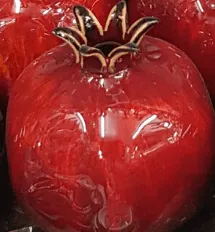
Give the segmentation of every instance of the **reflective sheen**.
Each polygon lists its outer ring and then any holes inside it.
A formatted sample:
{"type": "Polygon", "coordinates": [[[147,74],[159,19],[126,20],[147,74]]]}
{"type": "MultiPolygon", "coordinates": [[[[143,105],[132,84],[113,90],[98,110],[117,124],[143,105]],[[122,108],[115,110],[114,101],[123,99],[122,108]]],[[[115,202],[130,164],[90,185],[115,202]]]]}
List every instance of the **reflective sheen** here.
{"type": "Polygon", "coordinates": [[[60,0],[1,0],[0,3],[0,96],[7,96],[9,90],[12,86],[13,83],[18,77],[25,67],[36,58],[45,52],[59,44],[61,41],[54,37],[51,32],[56,27],[65,25],[70,26],[75,23],[72,10],[73,4],[82,4],[88,7],[92,10],[98,13],[98,18],[105,21],[105,12],[110,10],[117,0],[109,0],[108,4],[103,0],[60,0]],[[101,12],[103,13],[101,17],[101,12]]]}
{"type": "Polygon", "coordinates": [[[139,62],[134,63],[132,68],[121,71],[115,75],[106,77],[80,71],[79,65],[75,65],[75,58],[67,45],[60,45],[32,63],[22,74],[14,86],[8,108],[7,135],[7,145],[11,176],[14,188],[18,198],[25,208],[42,227],[52,232],[117,232],[167,232],[180,225],[196,212],[201,205],[209,189],[213,163],[214,139],[214,116],[209,97],[200,75],[190,60],[179,50],[163,41],[146,36],[141,45],[142,52],[139,62]]]}
{"type": "Polygon", "coordinates": [[[159,0],[131,0],[129,11],[130,20],[134,21],[140,17],[153,15],[154,16],[160,18],[161,22],[159,26],[154,28],[149,34],[165,40],[175,45],[188,54],[202,74],[211,95],[213,101],[215,101],[215,68],[214,64],[215,56],[215,0],[167,0],[163,1],[159,0]]]}

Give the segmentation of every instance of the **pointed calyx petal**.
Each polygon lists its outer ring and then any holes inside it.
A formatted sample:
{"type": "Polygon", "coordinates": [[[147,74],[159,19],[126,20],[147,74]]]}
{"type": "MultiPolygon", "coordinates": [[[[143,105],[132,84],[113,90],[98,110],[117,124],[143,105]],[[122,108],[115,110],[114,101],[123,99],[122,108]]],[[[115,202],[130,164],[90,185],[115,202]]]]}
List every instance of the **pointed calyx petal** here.
{"type": "Polygon", "coordinates": [[[60,34],[61,35],[62,34],[66,35],[65,34],[70,37],[74,39],[78,43],[83,44],[87,44],[87,39],[78,29],[74,27],[70,28],[66,27],[59,27],[54,30],[53,29],[53,34],[61,38],[60,34]]]}
{"type": "Polygon", "coordinates": [[[101,50],[97,48],[84,45],[80,48],[79,53],[80,51],[81,61],[81,65],[82,69],[84,66],[84,62],[83,58],[85,57],[89,58],[87,57],[93,57],[98,59],[98,60],[101,64],[101,69],[103,73],[106,70],[107,66],[106,60],[105,56],[101,50]]]}
{"type": "Polygon", "coordinates": [[[129,42],[131,43],[128,43],[124,45],[118,47],[113,50],[108,56],[109,60],[110,60],[109,65],[109,69],[107,70],[111,73],[114,73],[115,69],[115,64],[118,59],[123,56],[128,55],[130,54],[139,52],[139,48],[136,45],[136,44],[129,42]]]}
{"type": "Polygon", "coordinates": [[[103,28],[102,26],[96,17],[90,10],[85,8],[85,7],[79,5],[75,5],[73,10],[74,12],[78,28],[84,36],[85,35],[88,39],[90,36],[90,34],[94,34],[96,30],[98,32],[100,36],[103,36],[104,34],[103,28]]]}
{"type": "Polygon", "coordinates": [[[80,31],[75,28],[72,28],[60,27],[53,30],[53,34],[58,37],[60,38],[69,44],[72,48],[75,54],[76,58],[76,63],[79,63],[80,61],[80,56],[79,51],[80,47],[84,44],[87,44],[87,40],[85,36],[84,35],[80,33],[80,31]]]}
{"type": "Polygon", "coordinates": [[[160,21],[157,18],[153,17],[144,17],[135,22],[129,29],[127,33],[132,35],[131,36],[130,42],[134,43],[138,46],[140,43],[145,34],[156,24],[160,21]]]}
{"type": "Polygon", "coordinates": [[[120,30],[121,30],[122,34],[122,37],[124,41],[127,29],[127,5],[125,0],[121,0],[118,4],[114,6],[110,12],[108,17],[106,23],[104,30],[106,32],[108,31],[111,24],[112,23],[114,23],[114,26],[118,27],[115,29],[120,30]]]}

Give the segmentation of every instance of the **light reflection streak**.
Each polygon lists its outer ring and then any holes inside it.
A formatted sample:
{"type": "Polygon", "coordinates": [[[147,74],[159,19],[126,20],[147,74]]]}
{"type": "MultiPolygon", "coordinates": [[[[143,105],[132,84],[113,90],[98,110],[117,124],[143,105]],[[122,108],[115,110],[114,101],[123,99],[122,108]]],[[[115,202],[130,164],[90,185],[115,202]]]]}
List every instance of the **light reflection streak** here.
{"type": "Polygon", "coordinates": [[[14,6],[15,10],[14,8],[15,12],[16,13],[18,13],[16,14],[20,13],[21,5],[21,1],[19,0],[14,0],[14,6]]]}
{"type": "Polygon", "coordinates": [[[86,124],[84,119],[82,115],[78,112],[76,114],[79,119],[80,119],[82,127],[83,132],[86,133],[87,131],[86,124]]]}
{"type": "Polygon", "coordinates": [[[143,128],[157,118],[157,115],[153,115],[151,116],[147,119],[142,122],[134,134],[133,133],[132,139],[135,139],[139,134],[143,128]]]}
{"type": "Polygon", "coordinates": [[[103,139],[105,136],[105,122],[104,113],[100,118],[100,134],[103,139]]]}
{"type": "Polygon", "coordinates": [[[204,10],[200,1],[201,0],[197,0],[196,2],[197,6],[202,13],[204,13],[204,10]]]}

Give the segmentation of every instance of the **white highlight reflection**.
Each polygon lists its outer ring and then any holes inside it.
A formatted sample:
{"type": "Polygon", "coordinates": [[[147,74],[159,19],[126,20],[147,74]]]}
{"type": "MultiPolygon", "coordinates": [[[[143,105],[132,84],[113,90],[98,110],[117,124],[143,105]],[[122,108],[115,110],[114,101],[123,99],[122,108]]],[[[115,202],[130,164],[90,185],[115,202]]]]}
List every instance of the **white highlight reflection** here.
{"type": "Polygon", "coordinates": [[[197,6],[202,13],[204,13],[204,10],[200,1],[201,0],[197,0],[196,2],[197,6]]]}
{"type": "Polygon", "coordinates": [[[44,10],[42,14],[45,15],[47,15],[51,10],[50,6],[48,9],[44,10]]]}
{"type": "Polygon", "coordinates": [[[102,152],[100,149],[98,153],[100,159],[103,159],[102,152]]]}
{"type": "Polygon", "coordinates": [[[140,125],[137,130],[132,137],[132,139],[135,139],[139,134],[143,128],[157,118],[157,115],[153,115],[151,116],[147,119],[143,121],[140,125]]]}
{"type": "Polygon", "coordinates": [[[100,118],[100,134],[103,139],[105,136],[105,118],[103,114],[100,118]]]}
{"type": "Polygon", "coordinates": [[[86,133],[87,131],[86,124],[84,119],[82,115],[78,112],[76,114],[79,119],[80,119],[83,132],[86,133]]]}
{"type": "Polygon", "coordinates": [[[100,83],[101,87],[104,87],[104,78],[102,78],[101,80],[100,78],[100,83]]]}
{"type": "Polygon", "coordinates": [[[14,6],[15,10],[14,8],[15,13],[20,13],[21,7],[21,1],[19,0],[14,0],[14,6]]]}

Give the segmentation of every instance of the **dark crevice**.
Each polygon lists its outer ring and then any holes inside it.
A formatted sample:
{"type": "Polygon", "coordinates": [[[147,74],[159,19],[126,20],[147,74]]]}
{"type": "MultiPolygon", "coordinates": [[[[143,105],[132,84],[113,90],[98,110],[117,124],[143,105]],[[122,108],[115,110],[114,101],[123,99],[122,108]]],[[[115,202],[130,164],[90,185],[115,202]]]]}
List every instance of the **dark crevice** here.
{"type": "Polygon", "coordinates": [[[103,42],[105,43],[97,44],[95,47],[99,49],[100,49],[105,56],[106,57],[108,57],[108,54],[116,48],[120,46],[120,44],[115,42],[103,42]]]}

